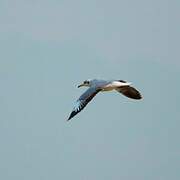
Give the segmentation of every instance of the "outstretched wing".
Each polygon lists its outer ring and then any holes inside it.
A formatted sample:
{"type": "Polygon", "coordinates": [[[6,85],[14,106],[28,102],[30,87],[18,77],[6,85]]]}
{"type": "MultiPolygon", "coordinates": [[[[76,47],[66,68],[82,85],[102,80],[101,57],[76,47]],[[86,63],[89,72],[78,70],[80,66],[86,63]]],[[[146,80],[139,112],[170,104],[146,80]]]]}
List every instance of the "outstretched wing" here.
{"type": "Polygon", "coordinates": [[[83,110],[85,106],[89,103],[98,92],[102,90],[98,89],[97,89],[93,87],[91,87],[86,91],[84,92],[76,102],[76,104],[68,119],[69,120],[72,118],[82,110],[83,110]]]}
{"type": "Polygon", "coordinates": [[[142,97],[139,91],[133,87],[129,86],[124,86],[116,88],[117,91],[130,98],[135,99],[137,100],[142,98],[142,97]]]}

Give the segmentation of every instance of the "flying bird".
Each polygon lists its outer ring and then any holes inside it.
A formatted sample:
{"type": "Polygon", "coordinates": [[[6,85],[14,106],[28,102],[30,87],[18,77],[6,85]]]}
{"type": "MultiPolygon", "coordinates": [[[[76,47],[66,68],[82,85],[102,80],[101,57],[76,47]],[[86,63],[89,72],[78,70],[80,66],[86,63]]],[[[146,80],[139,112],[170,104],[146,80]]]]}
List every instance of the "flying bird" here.
{"type": "Polygon", "coordinates": [[[97,93],[105,91],[110,91],[115,90],[120,93],[124,95],[129,98],[137,100],[141,99],[142,97],[139,91],[133,87],[132,87],[130,82],[127,82],[123,80],[110,80],[88,79],[90,80],[85,80],[83,83],[78,86],[78,88],[85,86],[85,87],[89,87],[79,98],[76,102],[76,103],[68,119],[69,120],[72,118],[82,110],[83,110],[88,103],[95,97],[97,93]]]}

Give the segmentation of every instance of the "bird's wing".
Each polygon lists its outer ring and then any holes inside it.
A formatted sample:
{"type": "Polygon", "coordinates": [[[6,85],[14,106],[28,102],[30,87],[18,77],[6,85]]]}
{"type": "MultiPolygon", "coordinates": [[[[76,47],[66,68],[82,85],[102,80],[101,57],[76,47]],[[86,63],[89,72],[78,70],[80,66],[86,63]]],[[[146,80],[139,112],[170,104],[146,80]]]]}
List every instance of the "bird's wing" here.
{"type": "Polygon", "coordinates": [[[82,94],[76,102],[76,104],[68,119],[69,120],[72,118],[82,110],[83,110],[85,106],[89,103],[98,92],[102,90],[101,89],[97,89],[94,87],[90,87],[89,89],[82,94]]]}
{"type": "Polygon", "coordinates": [[[133,87],[131,86],[124,86],[116,88],[117,91],[128,97],[133,99],[137,99],[137,100],[142,98],[142,97],[139,91],[133,87]]]}

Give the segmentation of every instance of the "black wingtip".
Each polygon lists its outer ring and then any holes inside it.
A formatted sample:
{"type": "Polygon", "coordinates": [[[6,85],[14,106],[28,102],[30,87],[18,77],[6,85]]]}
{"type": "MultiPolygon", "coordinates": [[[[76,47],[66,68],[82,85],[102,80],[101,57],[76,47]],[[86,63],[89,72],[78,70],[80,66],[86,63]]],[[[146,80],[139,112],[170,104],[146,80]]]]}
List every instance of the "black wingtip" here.
{"type": "Polygon", "coordinates": [[[139,100],[142,99],[143,99],[143,97],[140,93],[139,100]]]}
{"type": "Polygon", "coordinates": [[[122,80],[118,80],[119,82],[126,83],[128,81],[122,80]]]}
{"type": "Polygon", "coordinates": [[[74,117],[77,113],[78,112],[73,111],[70,115],[68,119],[66,120],[68,121],[74,117]]]}
{"type": "Polygon", "coordinates": [[[135,100],[141,100],[143,98],[141,94],[138,93],[138,94],[132,96],[128,96],[131,98],[135,100]]]}
{"type": "Polygon", "coordinates": [[[72,117],[70,115],[69,118],[65,121],[69,121],[72,117]]]}
{"type": "Polygon", "coordinates": [[[141,100],[143,98],[141,94],[137,91],[137,94],[135,94],[129,98],[131,98],[137,100],[141,100]]]}
{"type": "Polygon", "coordinates": [[[142,96],[138,96],[140,97],[136,97],[133,99],[137,100],[141,100],[142,98],[142,96]]]}

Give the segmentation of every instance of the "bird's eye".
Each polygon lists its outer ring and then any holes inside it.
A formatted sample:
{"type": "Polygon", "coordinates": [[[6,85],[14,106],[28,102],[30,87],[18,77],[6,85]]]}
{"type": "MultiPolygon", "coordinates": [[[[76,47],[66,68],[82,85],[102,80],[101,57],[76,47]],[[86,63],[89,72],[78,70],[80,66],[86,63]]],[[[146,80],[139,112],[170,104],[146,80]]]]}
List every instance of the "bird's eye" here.
{"type": "Polygon", "coordinates": [[[89,84],[89,81],[84,81],[84,84],[89,84]]]}

